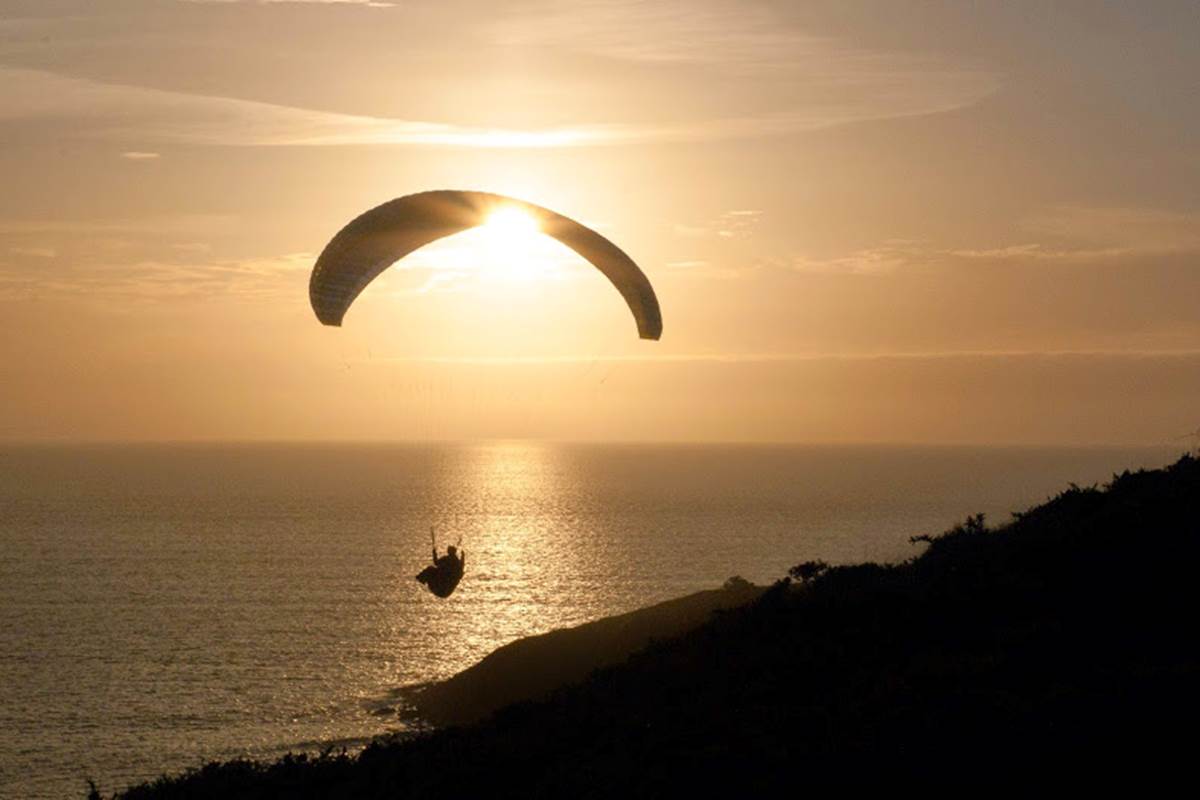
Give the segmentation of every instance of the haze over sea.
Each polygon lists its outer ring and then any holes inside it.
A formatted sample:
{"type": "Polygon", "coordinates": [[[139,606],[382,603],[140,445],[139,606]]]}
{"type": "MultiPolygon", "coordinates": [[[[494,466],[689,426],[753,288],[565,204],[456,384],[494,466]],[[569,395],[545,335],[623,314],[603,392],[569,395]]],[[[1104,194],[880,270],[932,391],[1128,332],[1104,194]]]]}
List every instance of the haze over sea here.
{"type": "Polygon", "coordinates": [[[0,448],[0,610],[0,798],[81,796],[89,775],[106,790],[217,758],[267,755],[334,742],[351,746],[372,735],[402,727],[392,711],[389,689],[451,675],[506,642],[719,585],[735,573],[758,583],[776,580],[798,561],[903,560],[916,552],[909,535],[939,532],[972,513],[986,512],[993,523],[1068,486],[1104,481],[1121,469],[1165,464],[1182,449],[579,445],[497,443],[474,445],[273,445],[11,446],[0,448]],[[468,554],[467,575],[455,596],[439,602],[411,579],[429,559],[429,525],[437,524],[442,546],[460,538],[468,554]]]}

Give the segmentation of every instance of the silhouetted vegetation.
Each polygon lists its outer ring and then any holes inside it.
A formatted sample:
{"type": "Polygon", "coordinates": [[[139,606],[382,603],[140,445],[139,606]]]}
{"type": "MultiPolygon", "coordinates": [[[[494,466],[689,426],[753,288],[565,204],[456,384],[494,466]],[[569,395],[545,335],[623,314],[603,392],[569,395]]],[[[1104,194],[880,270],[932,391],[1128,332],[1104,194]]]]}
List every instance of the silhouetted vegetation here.
{"type": "Polygon", "coordinates": [[[721,613],[688,634],[658,643],[538,703],[513,704],[479,724],[429,733],[408,741],[377,741],[358,755],[293,756],[268,765],[233,761],[131,789],[128,799],[210,797],[519,797],[741,796],[933,782],[967,795],[1020,781],[1024,795],[1133,778],[1144,795],[1171,778],[1190,780],[1194,725],[1200,711],[1200,643],[1194,631],[1200,591],[1195,575],[1200,551],[1200,462],[1186,457],[1166,470],[1121,474],[1106,489],[1075,487],[994,531],[977,516],[939,537],[918,538],[924,552],[905,564],[837,566],[806,562],[792,572],[802,586],[785,578],[746,607],[721,613]]]}
{"type": "Polygon", "coordinates": [[[807,561],[792,567],[788,570],[790,578],[806,583],[810,582],[828,570],[829,566],[826,562],[818,560],[813,561],[807,561]]]}

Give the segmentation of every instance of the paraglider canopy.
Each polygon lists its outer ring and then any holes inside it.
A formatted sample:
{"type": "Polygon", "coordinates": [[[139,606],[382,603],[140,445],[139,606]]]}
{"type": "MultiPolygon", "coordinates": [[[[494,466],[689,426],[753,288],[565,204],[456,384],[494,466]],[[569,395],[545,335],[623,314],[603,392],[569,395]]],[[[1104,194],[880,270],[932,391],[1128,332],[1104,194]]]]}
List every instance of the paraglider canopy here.
{"type": "Polygon", "coordinates": [[[366,286],[389,266],[420,247],[447,236],[484,224],[495,214],[520,214],[531,221],[536,229],[566,245],[599,269],[621,294],[634,317],[640,338],[658,340],[662,331],[661,311],[653,288],[639,266],[617,246],[592,229],[538,205],[497,194],[473,191],[437,190],[404,196],[380,205],[352,220],[327,244],[315,264],[310,279],[310,301],[315,314],[324,325],[340,326],[349,307],[366,286]]]}

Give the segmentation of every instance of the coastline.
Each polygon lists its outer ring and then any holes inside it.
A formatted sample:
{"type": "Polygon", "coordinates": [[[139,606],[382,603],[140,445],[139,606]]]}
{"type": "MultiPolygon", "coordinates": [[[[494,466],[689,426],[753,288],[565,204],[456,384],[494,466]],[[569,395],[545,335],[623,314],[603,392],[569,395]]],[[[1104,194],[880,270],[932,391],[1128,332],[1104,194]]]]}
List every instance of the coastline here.
{"type": "Polygon", "coordinates": [[[714,613],[742,606],[758,598],[766,589],[733,576],[719,589],[701,591],[624,613],[570,627],[522,638],[498,648],[476,664],[447,679],[396,689],[392,692],[401,721],[422,727],[426,724],[436,727],[474,723],[502,708],[517,703],[542,699],[558,689],[583,681],[594,670],[617,664],[656,640],[679,636],[704,624],[714,613]]]}
{"type": "Polygon", "coordinates": [[[376,741],[356,755],[290,756],[273,763],[227,762],[128,790],[126,800],[196,797],[459,797],[482,792],[498,797],[557,796],[604,797],[702,795],[718,790],[757,794],[809,787],[975,786],[985,775],[990,784],[1051,785],[1127,780],[1164,788],[1190,774],[1189,730],[1200,711],[1200,645],[1191,634],[1200,592],[1193,575],[1200,551],[1193,499],[1200,495],[1200,461],[1186,457],[1166,469],[1119,474],[1104,488],[1073,487],[993,530],[978,515],[940,535],[916,537],[925,551],[904,564],[794,569],[799,584],[781,581],[752,600],[675,637],[656,640],[623,662],[592,671],[583,682],[554,691],[542,699],[507,706],[476,722],[446,727],[401,741],[376,741]]]}

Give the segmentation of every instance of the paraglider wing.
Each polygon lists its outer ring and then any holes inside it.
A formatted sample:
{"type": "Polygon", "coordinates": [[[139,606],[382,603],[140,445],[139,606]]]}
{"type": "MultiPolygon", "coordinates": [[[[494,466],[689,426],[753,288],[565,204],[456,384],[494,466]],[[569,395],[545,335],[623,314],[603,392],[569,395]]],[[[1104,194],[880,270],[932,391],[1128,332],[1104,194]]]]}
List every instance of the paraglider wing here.
{"type": "Polygon", "coordinates": [[[348,307],[367,285],[390,265],[415,250],[433,241],[480,224],[481,216],[458,192],[429,192],[399,198],[383,204],[353,219],[328,243],[320,255],[310,277],[310,302],[319,320],[326,325],[340,326],[348,307]]]}
{"type": "Polygon", "coordinates": [[[310,302],[321,323],[339,327],[349,306],[371,281],[393,263],[426,244],[484,223],[492,210],[509,206],[523,211],[537,222],[539,230],[568,246],[599,269],[619,291],[634,316],[640,338],[657,340],[661,337],[662,323],[658,302],[650,282],[634,261],[605,237],[575,221],[537,205],[491,193],[441,190],[414,194],[392,200],[362,214],[347,225],[324,247],[310,276],[310,302]]]}
{"type": "Polygon", "coordinates": [[[597,232],[566,217],[535,207],[546,216],[541,223],[543,232],[568,246],[600,270],[620,292],[636,321],[639,337],[643,339],[658,340],[662,332],[662,319],[657,297],[648,279],[634,261],[614,244],[597,232]]]}

